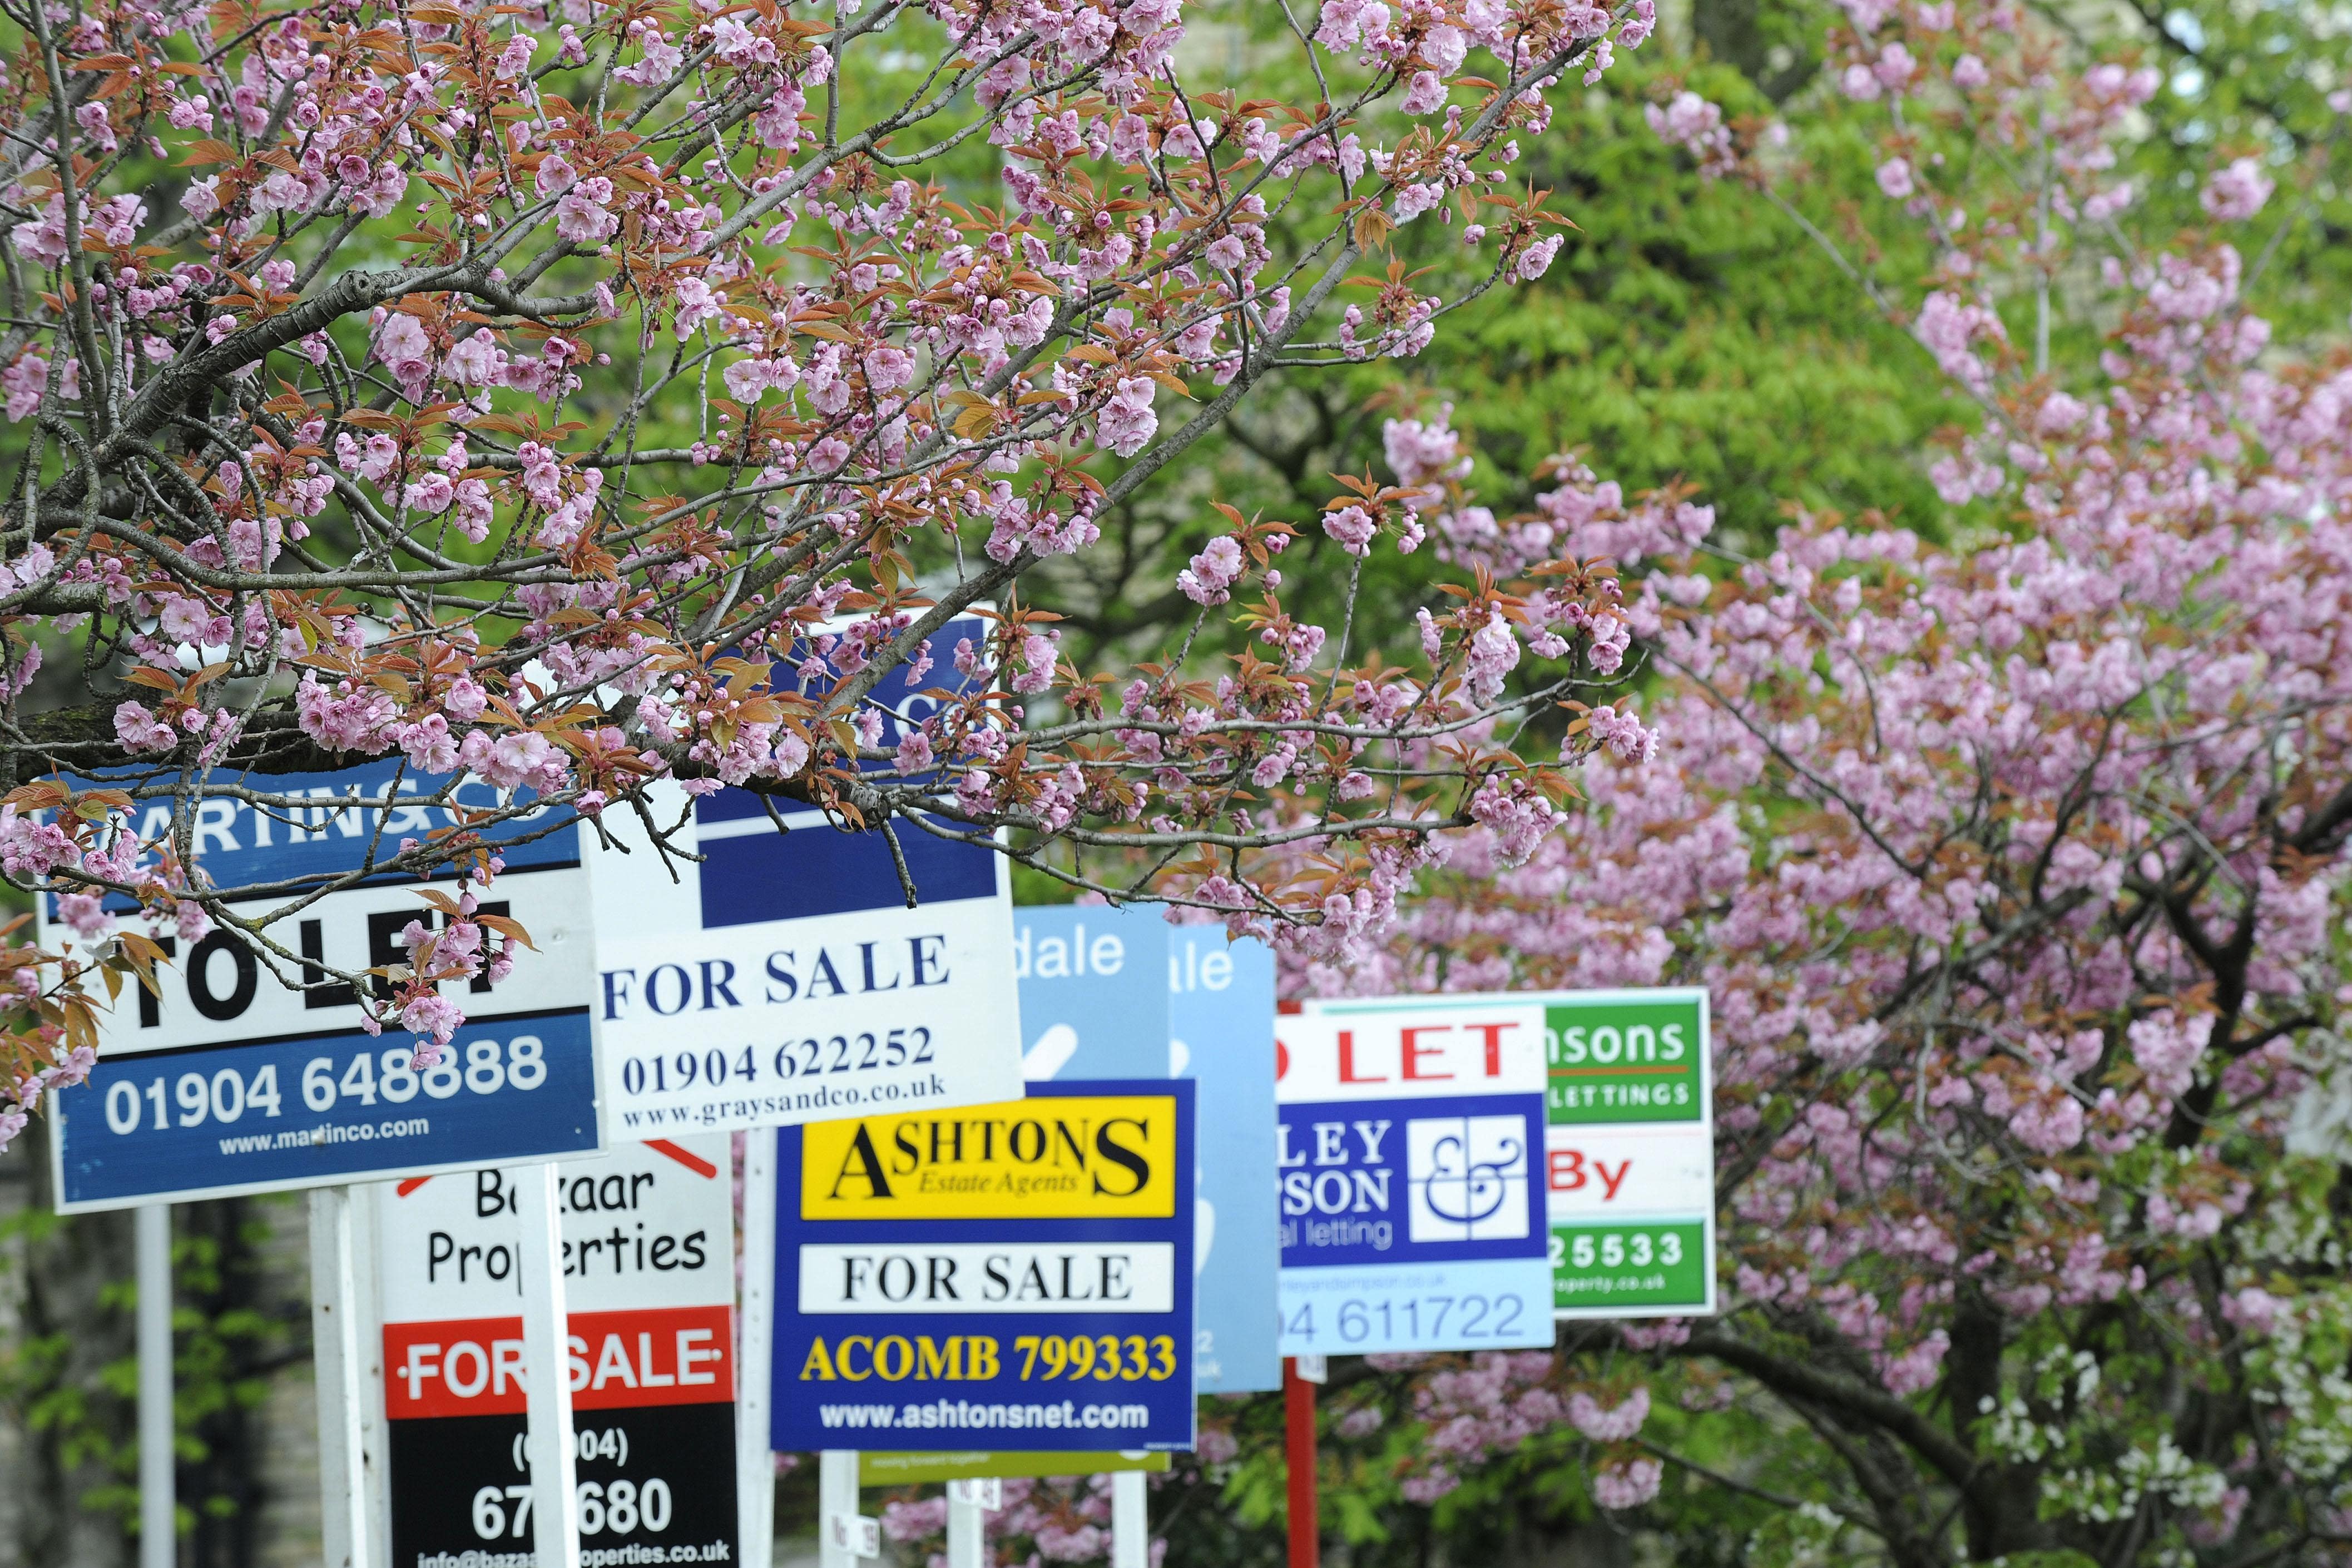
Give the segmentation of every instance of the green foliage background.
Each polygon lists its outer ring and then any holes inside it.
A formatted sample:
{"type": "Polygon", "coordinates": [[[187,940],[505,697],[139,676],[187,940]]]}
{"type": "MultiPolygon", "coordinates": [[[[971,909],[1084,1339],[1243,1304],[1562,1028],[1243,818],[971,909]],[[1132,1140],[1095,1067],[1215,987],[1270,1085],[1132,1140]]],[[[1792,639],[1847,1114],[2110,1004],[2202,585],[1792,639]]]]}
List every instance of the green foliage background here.
{"type": "MultiPolygon", "coordinates": [[[[1696,0],[1659,40],[1562,110],[1549,134],[1527,145],[1526,172],[1578,226],[1546,278],[1452,315],[1418,361],[1352,369],[1328,400],[1244,413],[1213,474],[1217,498],[1307,523],[1328,491],[1327,473],[1378,466],[1380,417],[1446,401],[1481,451],[1475,486],[1498,512],[1525,504],[1537,464],[1570,450],[1631,493],[1680,479],[1717,509],[1719,542],[1743,551],[1767,548],[1789,507],[1884,513],[1937,540],[2011,520],[1979,505],[1956,513],[1926,478],[1938,431],[1975,427],[1974,405],[1943,388],[1931,360],[1782,214],[1739,185],[1707,182],[1647,130],[1641,107],[1686,83],[1738,115],[1781,118],[1812,175],[1790,199],[1870,267],[1895,299],[1916,301],[1929,258],[1875,245],[1860,222],[1877,197],[1872,123],[1812,69],[1832,8],[1798,0],[1696,0]]],[[[1326,1398],[1322,1528],[1355,1568],[1460,1563],[1759,1564],[1770,1568],[1879,1561],[1872,1542],[1838,1522],[1843,1466],[1811,1432],[1763,1419],[1730,1384],[1721,1410],[1654,1409],[1647,1436],[1706,1469],[1671,1468],[1658,1500],[1631,1516],[1596,1513],[1573,1433],[1534,1440],[1428,1509],[1406,1500],[1397,1479],[1427,1435],[1399,1405],[1402,1381],[1360,1370],[1326,1398]],[[1337,1417],[1367,1404],[1389,1417],[1370,1437],[1341,1439],[1337,1417]]],[[[2168,8],[2153,4],[2035,7],[2092,47],[2156,65],[2167,78],[2123,164],[2142,193],[2135,229],[2158,240],[2206,225],[2196,193],[2217,160],[2259,155],[2281,188],[2243,241],[2247,293],[2284,354],[2322,359],[2343,353],[2352,295],[2352,204],[2336,175],[2345,117],[2326,99],[2352,82],[2352,34],[2321,6],[2199,2],[2168,8]]],[[[1283,1484],[1279,1398],[1203,1404],[1240,1446],[1231,1464],[1194,1469],[1178,1484],[1211,1490],[1223,1506],[1178,1508],[1171,1532],[1171,1566],[1280,1563],[1283,1484]]],[[[2093,385],[2105,322],[2069,308],[2066,279],[2057,288],[2052,369],[2063,384],[2093,385]]],[[[1219,529],[1198,514],[1165,520],[1160,574],[1219,529]]],[[[1419,569],[1399,563],[1372,580],[1396,597],[1368,618],[1396,634],[1419,569]]],[[[1414,234],[1408,262],[1448,270],[1441,230],[1414,234]]],[[[1307,584],[1331,581],[1335,557],[1308,539],[1307,584]]]]}
{"type": "MultiPolygon", "coordinates": [[[[1816,176],[1791,197],[1825,232],[1858,241],[1877,156],[1866,121],[1818,77],[1819,38],[1834,13],[1811,0],[1693,0],[1594,90],[1565,93],[1550,131],[1524,141],[1523,173],[1578,225],[1546,278],[1447,315],[1433,350],[1413,361],[1349,367],[1244,406],[1233,426],[1106,523],[1113,547],[1066,564],[1032,596],[1069,611],[1070,655],[1083,670],[1109,652],[1148,656],[1191,610],[1172,591],[1174,572],[1223,526],[1210,500],[1284,517],[1307,530],[1285,566],[1293,609],[1329,616],[1348,580],[1345,561],[1311,526],[1337,472],[1381,471],[1381,418],[1447,402],[1482,452],[1475,486],[1498,512],[1524,506],[1541,460],[1571,450],[1632,492],[1681,479],[1717,508],[1723,541],[1765,549],[1790,507],[1885,513],[1933,538],[2000,518],[1953,517],[1926,481],[1930,437],[1973,413],[1942,388],[1927,356],[1783,216],[1740,186],[1709,183],[1647,130],[1641,108],[1685,82],[1741,115],[1782,118],[1816,176]]],[[[1353,1365],[1326,1401],[1332,1418],[1369,1403],[1387,1413],[1376,1432],[1324,1443],[1324,1527],[1357,1567],[1536,1562],[1794,1565],[1869,1560],[1829,1517],[1786,1506],[1835,1496],[1836,1458],[1807,1434],[1769,1425],[1739,1399],[1707,1414],[1660,1406],[1651,1435],[1710,1471],[1672,1470],[1659,1500],[1632,1518],[1596,1518],[1573,1437],[1538,1439],[1430,1509],[1405,1500],[1397,1477],[1422,1439],[1392,1377],[1353,1365]]],[[[2282,0],[2118,0],[2043,9],[2088,42],[2134,48],[2168,75],[2129,161],[2156,230],[2196,225],[2199,174],[2216,156],[2263,155],[2283,186],[2263,218],[2251,291],[2285,346],[2323,352],[2340,343],[2352,295],[2352,208],[2327,168],[2344,121],[2326,98],[2345,84],[2352,35],[2327,8],[2282,0]]],[[[0,1266],[19,1295],[37,1270],[57,1299],[44,1325],[0,1348],[0,1397],[56,1501],[130,1519],[126,1259],[112,1216],[70,1221],[27,1216],[0,1239],[0,1266]]],[[[269,1376],[303,1350],[299,1291],[254,1283],[255,1216],[244,1206],[197,1206],[184,1249],[181,1309],[183,1517],[202,1562],[245,1562],[265,1499],[249,1473],[254,1444],[309,1442],[303,1431],[259,1432],[252,1417],[269,1376]]],[[[1204,1401],[1204,1416],[1239,1444],[1231,1462],[1183,1468],[1158,1495],[1173,1568],[1242,1568],[1281,1560],[1280,1400],[1204,1401]]],[[[1189,48],[1225,50],[1237,82],[1287,64],[1280,7],[1199,0],[1189,48]]],[[[1359,636],[1409,639],[1430,563],[1378,552],[1359,636]]],[[[1469,282],[1454,229],[1423,225],[1401,242],[1402,258],[1452,298],[1469,282]]],[[[1927,258],[1856,246],[1898,298],[1914,297],[1927,258]]],[[[2089,363],[2102,328],[2062,312],[2058,366],[2089,363]]],[[[992,157],[975,143],[962,179],[973,201],[994,203],[992,157]]],[[[26,1563],[67,1562],[62,1535],[27,1542],[26,1563]]],[[[1045,878],[1021,873],[1024,899],[1065,896],[1045,878]]],[[[852,91],[889,92],[887,65],[852,91]]],[[[175,195],[175,179],[159,174],[158,206],[175,195]]]]}

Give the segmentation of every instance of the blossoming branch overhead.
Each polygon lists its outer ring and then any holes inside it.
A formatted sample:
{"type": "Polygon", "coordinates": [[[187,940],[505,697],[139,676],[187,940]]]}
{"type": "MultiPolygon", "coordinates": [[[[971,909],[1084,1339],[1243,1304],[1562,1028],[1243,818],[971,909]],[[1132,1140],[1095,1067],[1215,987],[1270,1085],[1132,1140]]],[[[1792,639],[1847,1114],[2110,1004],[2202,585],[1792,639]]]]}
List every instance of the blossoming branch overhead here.
{"type": "MultiPolygon", "coordinates": [[[[1377,549],[1415,550],[1441,486],[1349,480],[1320,518],[1225,517],[1177,585],[1192,616],[1166,643],[1076,666],[1039,565],[1096,549],[1138,491],[1265,386],[1425,348],[1446,314],[1485,291],[1541,275],[1562,238],[1512,166],[1562,84],[1590,84],[1654,28],[1652,3],[1332,5],[1295,47],[1320,94],[1302,102],[1188,80],[1176,0],[698,7],[342,3],[297,13],[165,4],[17,7],[0,168],[10,233],[4,391],[17,453],[5,496],[5,870],[19,887],[65,894],[77,951],[12,960],[55,1044],[91,1043],[91,966],[144,973],[162,955],[142,933],[231,931],[283,985],[361,988],[378,1017],[446,1040],[466,983],[530,936],[480,925],[471,894],[441,931],[420,923],[385,984],[310,963],[272,933],[304,899],[373,876],[462,867],[478,893],[499,870],[482,833],[536,808],[636,814],[656,780],[785,796],[851,827],[995,841],[1080,889],[1185,902],[1333,956],[1360,947],[1441,835],[1490,821],[1528,844],[1558,821],[1567,774],[1502,746],[1496,721],[1546,714],[1617,670],[1626,640],[1607,565],[1548,559],[1499,578],[1425,556],[1419,637],[1394,647],[1353,615],[1361,568],[1377,549]],[[196,865],[195,827],[214,800],[291,813],[271,777],[398,755],[442,809],[472,788],[456,830],[380,842],[366,865],[325,884],[215,886],[196,865]],[[1399,228],[1461,219],[1475,276],[1447,298],[1385,254],[1399,228]],[[954,652],[968,694],[915,711],[877,695],[886,675],[920,688],[933,631],[975,608],[990,621],[954,652]],[[1336,617],[1287,609],[1280,559],[1301,538],[1348,583],[1336,617]],[[160,800],[168,831],[133,827],[160,800]]],[[[65,1068],[33,1045],[20,1111],[65,1068]]]]}

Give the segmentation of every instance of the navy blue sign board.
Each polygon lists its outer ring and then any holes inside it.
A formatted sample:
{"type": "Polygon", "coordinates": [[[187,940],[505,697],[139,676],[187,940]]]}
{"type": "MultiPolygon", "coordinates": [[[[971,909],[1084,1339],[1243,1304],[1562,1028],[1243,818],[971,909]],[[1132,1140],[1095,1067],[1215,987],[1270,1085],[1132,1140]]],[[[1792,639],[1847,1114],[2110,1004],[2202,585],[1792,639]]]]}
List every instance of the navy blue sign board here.
{"type": "Polygon", "coordinates": [[[1168,1079],[1035,1084],[1024,1101],[811,1124],[779,1134],[770,1447],[779,1451],[882,1448],[898,1451],[1190,1449],[1194,1440],[1193,1317],[1194,1084],[1168,1079]]]}
{"type": "MultiPolygon", "coordinates": [[[[160,998],[129,985],[100,1029],[100,1058],[88,1083],[58,1092],[54,1160],[59,1211],[79,1212],[573,1155],[600,1147],[593,1013],[593,940],[576,826],[542,813],[482,830],[507,862],[481,906],[520,922],[536,945],[495,988],[485,978],[456,996],[469,1017],[436,1065],[414,1071],[414,1036],[395,1028],[368,1035],[357,997],[347,988],[292,990],[267,973],[247,946],[216,930],[159,967],[160,998]]],[[[394,853],[402,841],[460,824],[449,805],[426,803],[449,780],[407,771],[396,759],[331,773],[247,778],[254,790],[308,802],[289,811],[220,798],[199,803],[193,832],[198,869],[222,887],[330,877],[394,853]]],[[[389,876],[322,897],[270,932],[299,956],[350,972],[405,960],[397,936],[411,920],[438,920],[414,878],[389,876]]],[[[170,803],[152,803],[137,823],[142,841],[171,830],[170,803]]],[[[489,786],[470,781],[453,799],[476,810],[499,803],[489,786]]],[[[282,896],[233,906],[247,916],[280,906],[282,896]]],[[[66,941],[44,900],[45,944],[66,941]]],[[[453,877],[432,884],[454,894],[453,877]]]]}
{"type": "MultiPolygon", "coordinates": [[[[887,837],[878,831],[844,831],[793,802],[730,787],[692,798],[689,821],[674,841],[700,860],[652,853],[635,823],[607,820],[606,830],[631,851],[592,857],[601,934],[595,991],[615,1136],[634,1139],[833,1119],[898,1107],[929,1108],[1009,1100],[1022,1092],[1009,870],[991,845],[940,837],[902,819],[892,829],[916,894],[913,909],[887,837]]],[[[969,684],[955,667],[958,644],[987,635],[980,616],[950,620],[929,641],[929,668],[900,665],[877,685],[886,747],[940,706],[938,695],[969,684]]],[[[669,785],[655,791],[654,816],[667,823],[690,810],[682,791],[669,785]]]]}

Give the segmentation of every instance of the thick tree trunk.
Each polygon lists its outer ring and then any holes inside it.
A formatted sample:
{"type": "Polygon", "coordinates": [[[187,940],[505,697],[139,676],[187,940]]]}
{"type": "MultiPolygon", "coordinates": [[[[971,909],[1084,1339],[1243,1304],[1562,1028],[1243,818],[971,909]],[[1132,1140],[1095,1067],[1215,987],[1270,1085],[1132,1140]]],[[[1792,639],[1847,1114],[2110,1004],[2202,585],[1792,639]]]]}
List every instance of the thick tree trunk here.
{"type": "MultiPolygon", "coordinates": [[[[1961,1514],[1971,1561],[1985,1562],[2009,1552],[2048,1548],[2056,1543],[2049,1526],[2038,1518],[2039,1475],[2032,1467],[1987,1461],[1981,1474],[1966,1490],[1961,1514]]],[[[1999,1400],[2004,1341],[2002,1315],[1981,1298],[1965,1292],[1957,1306],[1951,1330],[1952,1343],[1945,1364],[1947,1396],[1955,1436],[1973,1447],[1971,1433],[1986,1399],[1999,1400]]]]}
{"type": "Polygon", "coordinates": [[[0,1398],[16,1460],[10,1488],[17,1501],[13,1534],[14,1561],[23,1568],[131,1568],[137,1549],[123,1525],[126,1511],[135,1516],[135,1399],[110,1385],[105,1373],[134,1354],[134,1326],[125,1285],[134,1273],[131,1219],[127,1213],[58,1219],[51,1211],[47,1118],[37,1117],[1,1163],[10,1167],[12,1208],[0,1260],[0,1282],[9,1299],[0,1322],[7,1341],[0,1350],[0,1398]]]}

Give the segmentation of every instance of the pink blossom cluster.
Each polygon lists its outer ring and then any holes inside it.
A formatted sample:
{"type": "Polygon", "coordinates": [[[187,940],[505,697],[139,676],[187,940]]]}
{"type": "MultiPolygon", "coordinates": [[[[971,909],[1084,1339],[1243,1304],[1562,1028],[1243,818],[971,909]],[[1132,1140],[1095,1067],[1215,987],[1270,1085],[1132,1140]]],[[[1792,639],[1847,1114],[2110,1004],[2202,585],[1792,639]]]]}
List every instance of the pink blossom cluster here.
{"type": "MultiPolygon", "coordinates": [[[[238,769],[384,758],[477,788],[495,818],[551,807],[600,816],[658,782],[787,791],[859,826],[913,815],[1087,844],[1089,862],[1161,856],[1153,890],[1337,959],[1370,954],[1414,876],[1474,826],[1520,856],[1558,828],[1567,776],[1509,752],[1501,725],[1626,657],[1614,577],[1598,569],[1538,580],[1538,551],[1460,604],[1437,591],[1473,573],[1430,562],[1427,664],[1283,606],[1278,554],[1301,524],[1233,517],[1177,577],[1195,630],[1078,670],[1040,566],[1097,551],[1136,494],[1260,389],[1359,357],[1417,355],[1433,342],[1453,291],[1370,260],[1393,235],[1471,206],[1489,285],[1537,278],[1560,250],[1559,220],[1512,170],[1571,71],[1591,84],[1655,29],[1654,7],[1451,0],[1333,7],[1298,45],[1361,76],[1344,108],[1201,79],[1181,0],[601,8],[569,0],[483,8],[359,1],[220,32],[203,11],[103,2],[24,42],[72,111],[12,99],[6,246],[30,299],[0,359],[0,404],[38,456],[11,526],[0,701],[23,695],[55,635],[94,638],[87,735],[58,740],[16,776],[131,764],[187,819],[238,769]],[[985,610],[999,625],[958,672],[972,690],[914,718],[882,712],[877,683],[925,672],[927,638],[953,613],[985,610]],[[844,126],[829,89],[849,49],[896,86],[844,126]],[[1212,872],[1181,851],[1239,836],[1251,852],[1212,872]],[[965,140],[991,150],[982,188],[963,173],[965,140]],[[153,161],[186,172],[157,200],[153,161]]],[[[131,879],[12,827],[10,873],[89,931],[124,897],[163,924],[212,920],[233,897],[147,843],[131,879]]],[[[1466,476],[1442,417],[1390,443],[1403,487],[1372,482],[1326,511],[1322,539],[1362,560],[1384,534],[1410,556],[1466,476]]],[[[418,979],[376,1019],[446,1041],[464,1015],[460,989],[418,979]]],[[[417,949],[458,978],[506,961],[460,921],[417,949]]],[[[385,846],[383,874],[446,869],[460,842],[385,846]]],[[[1622,725],[1568,751],[1643,747],[1622,725]]]]}
{"type": "MultiPolygon", "coordinates": [[[[992,1561],[1020,1560],[1034,1564],[1107,1562],[1111,1549],[1111,1479],[1110,1475],[1045,1479],[1009,1479],[1003,1481],[1003,1508],[983,1514],[984,1547],[992,1561]],[[1025,1557],[1006,1558],[1003,1554],[1024,1552],[1025,1557]]],[[[947,1500],[935,1496],[895,1499],[885,1504],[879,1518],[885,1536],[892,1542],[923,1551],[929,1568],[944,1568],[943,1537],[947,1520],[947,1500]]],[[[1168,1549],[1165,1537],[1153,1537],[1147,1549],[1150,1568],[1159,1568],[1168,1549]]],[[[1154,1484],[1168,1478],[1152,1476],[1154,1484]]]]}
{"type": "MultiPolygon", "coordinates": [[[[1880,517],[1808,512],[1752,553],[1717,543],[1692,497],[1626,497],[1576,461],[1556,461],[1530,517],[1499,520],[1452,486],[1431,528],[1442,549],[1496,565],[1551,551],[1610,553],[1630,569],[1619,613],[1651,672],[1627,765],[1593,759],[1564,829],[1520,841],[1499,823],[1423,872],[1379,962],[1351,967],[1287,953],[1286,985],[1314,993],[1703,985],[1711,998],[1723,1316],[1591,1331],[1575,1354],[1412,1371],[1425,1440],[1407,1495],[1444,1496],[1475,1465],[1555,1431],[1604,1446],[1642,1442],[1633,1386],[1694,1412],[1777,1398],[1794,1420],[1832,1399],[1850,1429],[1915,1462],[1928,1491],[2002,1518],[1979,1458],[2027,1489],[2054,1540],[2095,1542],[2113,1521],[2115,1454],[2174,1478],[2140,1492],[2151,1532],[2250,1553],[2333,1489],[2352,1416],[2285,1346],[2343,1319],[2342,1293],[2299,1261],[2342,1229],[2295,1175],[2333,1116],[2323,1073],[2351,985],[2338,933],[2352,899],[2352,376],[2334,358],[2282,351],[2246,305],[2237,225],[2270,204],[2275,172],[2253,158],[2223,162],[2201,190],[2214,229],[2109,248],[2118,143],[2158,84],[2137,64],[2053,70],[2060,48],[2012,5],[1852,0],[1829,37],[1839,87],[1885,131],[1874,218],[1927,236],[1936,269],[1892,302],[1930,366],[1982,412],[1934,470],[1950,546],[1880,517]],[[2032,319],[2023,236],[1957,210],[2014,198],[1980,165],[1968,192],[1934,140],[1962,121],[1976,139],[2047,149],[2053,256],[2095,286],[2099,349],[2042,369],[2006,323],[2032,319]],[[2228,1419],[2193,1434],[2172,1425],[2179,1380],[2245,1392],[2228,1419]]],[[[1782,177],[1764,141],[1670,97],[1651,116],[1661,135],[1763,184],[1782,177]]],[[[1592,1497],[1612,1511],[1654,1500],[1673,1461],[1664,1444],[1596,1455],[1592,1497]]],[[[1430,460],[1412,430],[1395,470],[1419,483],[1430,460]]],[[[1581,715],[1586,730],[1617,734],[1617,705],[1581,715]]]]}

